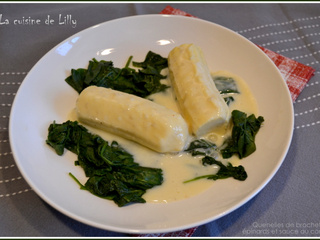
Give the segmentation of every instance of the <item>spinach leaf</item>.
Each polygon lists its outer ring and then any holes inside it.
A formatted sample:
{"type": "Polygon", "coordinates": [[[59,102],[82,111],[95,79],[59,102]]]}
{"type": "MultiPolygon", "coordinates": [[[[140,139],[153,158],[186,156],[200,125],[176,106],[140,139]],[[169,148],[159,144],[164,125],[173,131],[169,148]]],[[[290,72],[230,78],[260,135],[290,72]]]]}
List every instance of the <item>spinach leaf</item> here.
{"type": "Polygon", "coordinates": [[[217,88],[221,95],[222,94],[235,93],[239,93],[236,83],[234,79],[230,77],[219,76],[215,76],[214,78],[213,76],[213,80],[217,88]]]}
{"type": "Polygon", "coordinates": [[[210,152],[213,150],[216,150],[217,147],[216,144],[213,143],[203,139],[199,139],[192,141],[189,146],[185,151],[191,153],[192,156],[202,155],[206,155],[211,153],[210,152]]]}
{"type": "Polygon", "coordinates": [[[70,172],[70,176],[74,178],[82,189],[90,191],[93,195],[112,200],[120,207],[124,206],[130,203],[144,203],[145,201],[142,197],[146,190],[163,183],[162,169],[143,167],[135,162],[133,156],[121,147],[118,143],[114,141],[110,144],[99,136],[92,134],[84,127],[80,125],[75,121],[68,121],[59,125],[54,122],[49,126],[48,135],[46,142],[49,145],[55,150],[57,154],[61,156],[66,149],[78,155],[78,159],[74,162],[76,166],[80,166],[84,169],[85,175],[89,178],[83,186],[70,172]]]}
{"type": "Polygon", "coordinates": [[[167,77],[160,74],[161,70],[168,67],[167,58],[163,58],[158,54],[149,51],[143,63],[133,62],[133,66],[140,67],[138,71],[129,67],[132,57],[130,56],[124,68],[120,68],[114,67],[113,62],[104,60],[98,61],[94,58],[90,60],[87,69],[81,68],[71,70],[71,75],[64,80],[79,93],[87,87],[92,85],[109,88],[138,96],[144,98],[154,93],[162,91],[170,87],[160,82],[161,80],[167,77]]]}
{"type": "MultiPolygon", "coordinates": [[[[232,111],[232,116],[231,120],[233,124],[231,139],[225,143],[222,149],[220,149],[223,158],[230,158],[234,154],[238,154],[240,159],[248,156],[253,153],[256,149],[255,141],[255,137],[261,126],[264,120],[264,118],[260,116],[257,119],[252,113],[248,118],[246,113],[237,110],[232,111]]],[[[234,167],[230,162],[226,165],[209,155],[207,149],[217,149],[214,143],[211,143],[205,140],[202,139],[193,141],[185,151],[186,151],[192,154],[192,156],[201,155],[205,155],[202,159],[202,165],[211,165],[215,164],[219,166],[219,170],[216,174],[200,176],[190,180],[185,181],[185,183],[205,178],[214,180],[227,178],[232,177],[237,180],[243,181],[247,178],[247,174],[243,166],[238,166],[234,167]]]]}
{"type": "Polygon", "coordinates": [[[255,141],[255,137],[265,119],[261,115],[257,118],[252,114],[247,117],[247,114],[238,110],[233,110],[231,120],[233,124],[231,139],[230,139],[224,144],[225,146],[221,151],[223,158],[230,158],[234,154],[238,154],[239,158],[241,159],[246,157],[253,153],[256,149],[255,141]]]}
{"type": "Polygon", "coordinates": [[[192,142],[191,142],[189,146],[185,151],[191,153],[193,157],[194,156],[199,155],[204,155],[204,156],[201,161],[202,161],[202,165],[206,166],[207,165],[217,165],[220,167],[218,172],[216,174],[206,175],[200,176],[186,181],[183,183],[186,183],[200,179],[204,178],[214,180],[223,179],[227,178],[232,177],[237,180],[243,181],[247,178],[247,174],[243,166],[233,167],[231,163],[230,163],[226,166],[220,161],[217,160],[213,157],[209,155],[212,155],[212,151],[216,153],[217,153],[217,146],[213,143],[203,139],[198,139],[192,142]]]}
{"type": "Polygon", "coordinates": [[[138,67],[145,69],[147,69],[150,67],[154,68],[157,73],[158,73],[162,72],[160,71],[168,67],[168,65],[167,58],[163,58],[162,56],[151,51],[149,51],[146,56],[145,60],[142,62],[136,62],[134,61],[132,62],[133,66],[138,67]]]}
{"type": "Polygon", "coordinates": [[[232,103],[234,100],[235,99],[231,96],[227,97],[224,97],[224,100],[227,104],[229,107],[230,103],[232,103]]]}
{"type": "Polygon", "coordinates": [[[242,181],[246,180],[247,176],[247,174],[243,166],[238,166],[234,167],[230,162],[226,167],[222,162],[216,160],[211,157],[207,156],[202,159],[202,163],[205,165],[211,165],[215,164],[219,166],[219,171],[215,174],[210,175],[206,175],[200,176],[186,181],[183,183],[186,183],[194,181],[205,178],[213,180],[224,179],[231,177],[232,177],[237,180],[242,181]]]}

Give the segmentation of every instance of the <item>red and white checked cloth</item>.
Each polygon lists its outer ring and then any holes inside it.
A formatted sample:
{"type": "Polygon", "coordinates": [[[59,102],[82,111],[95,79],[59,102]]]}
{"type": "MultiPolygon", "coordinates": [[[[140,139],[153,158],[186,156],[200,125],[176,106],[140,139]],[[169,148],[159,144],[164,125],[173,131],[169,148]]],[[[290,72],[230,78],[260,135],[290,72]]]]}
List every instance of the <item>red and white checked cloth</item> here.
{"type": "MultiPolygon", "coordinates": [[[[310,67],[278,54],[272,51],[262,47],[258,46],[275,64],[278,68],[283,77],[286,82],[288,87],[291,94],[291,97],[294,102],[301,92],[307,83],[313,75],[315,71],[314,69],[310,67]]],[[[175,232],[154,234],[146,234],[134,235],[140,237],[191,237],[197,228],[197,227],[192,228],[175,232]]],[[[161,14],[180,15],[190,17],[196,17],[190,14],[179,9],[174,8],[168,5],[159,13],[161,14]]]]}

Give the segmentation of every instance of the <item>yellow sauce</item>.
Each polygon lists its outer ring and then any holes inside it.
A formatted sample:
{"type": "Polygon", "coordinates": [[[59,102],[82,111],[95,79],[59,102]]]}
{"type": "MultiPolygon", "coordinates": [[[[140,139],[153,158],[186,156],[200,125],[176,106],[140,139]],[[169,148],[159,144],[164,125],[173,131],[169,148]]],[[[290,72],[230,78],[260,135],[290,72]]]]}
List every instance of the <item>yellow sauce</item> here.
{"type": "MultiPolygon", "coordinates": [[[[142,166],[160,168],[163,170],[164,181],[162,185],[149,189],[142,197],[149,203],[166,203],[192,197],[208,189],[214,184],[213,180],[203,179],[187,183],[182,183],[201,175],[215,174],[219,169],[216,165],[210,166],[203,166],[201,162],[202,157],[193,157],[189,154],[185,153],[173,154],[160,154],[138,144],[115,135],[84,125],[91,132],[99,135],[106,140],[110,142],[114,140],[118,142],[121,146],[129,152],[134,155],[135,161],[142,166]]],[[[229,105],[231,111],[235,109],[245,112],[248,114],[258,114],[258,108],[255,100],[244,80],[228,72],[222,71],[213,73],[213,75],[228,76],[233,78],[236,82],[240,94],[234,94],[235,101],[229,105]]],[[[175,99],[172,89],[168,88],[165,92],[154,94],[148,98],[153,101],[165,106],[175,111],[179,112],[179,108],[175,99]]],[[[223,126],[204,137],[215,142],[218,147],[230,134],[231,127],[223,126]]],[[[239,161],[235,156],[227,160],[234,165],[239,165],[239,161]]],[[[69,116],[69,120],[78,120],[74,111],[69,116]]],[[[226,161],[218,157],[216,159],[226,163],[226,161]]],[[[167,78],[168,84],[169,86],[169,81],[167,78]]]]}

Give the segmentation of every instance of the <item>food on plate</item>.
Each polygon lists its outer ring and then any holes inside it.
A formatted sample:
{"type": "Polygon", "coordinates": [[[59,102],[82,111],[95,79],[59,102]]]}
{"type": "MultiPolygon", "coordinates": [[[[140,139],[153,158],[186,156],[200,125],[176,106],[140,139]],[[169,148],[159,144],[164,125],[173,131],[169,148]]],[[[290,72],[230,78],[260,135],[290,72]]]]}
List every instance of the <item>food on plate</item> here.
{"type": "Polygon", "coordinates": [[[97,196],[112,200],[120,207],[133,203],[166,203],[192,197],[210,188],[215,180],[229,178],[244,182],[247,177],[247,172],[240,162],[256,151],[255,138],[264,121],[262,116],[257,117],[258,107],[254,97],[243,79],[236,75],[226,71],[210,72],[200,48],[192,44],[184,44],[170,51],[168,59],[150,51],[143,62],[132,62],[132,66],[140,70],[129,67],[131,56],[124,68],[114,68],[112,61],[98,61],[94,59],[89,62],[88,69],[71,69],[71,75],[64,80],[79,93],[75,108],[68,117],[68,121],[62,124],[52,123],[49,128],[47,143],[61,156],[65,148],[78,155],[75,165],[83,168],[87,180],[84,185],[72,173],[68,174],[79,184],[81,189],[87,190],[97,196]]]}
{"type": "Polygon", "coordinates": [[[193,156],[201,156],[201,162],[203,166],[215,165],[219,167],[219,170],[209,174],[197,176],[194,178],[184,181],[186,183],[201,179],[208,179],[215,180],[229,178],[231,177],[237,180],[242,181],[246,180],[247,174],[243,166],[242,165],[234,166],[229,162],[225,165],[220,161],[216,160],[217,156],[218,149],[216,144],[204,139],[198,139],[191,142],[189,146],[185,151],[190,153],[193,156]]]}
{"type": "Polygon", "coordinates": [[[76,103],[76,111],[80,122],[99,128],[133,141],[161,153],[174,152],[182,151],[186,145],[189,137],[188,126],[183,117],[178,113],[161,105],[140,97],[107,88],[94,86],[90,86],[83,90],[79,96],[76,103]]]}
{"type": "Polygon", "coordinates": [[[204,166],[209,165],[215,165],[219,166],[219,171],[213,174],[198,176],[192,179],[185,181],[185,183],[205,178],[213,180],[222,179],[232,177],[237,180],[244,181],[247,177],[247,173],[242,165],[234,166],[229,162],[225,165],[220,161],[216,161],[216,156],[212,157],[212,151],[219,151],[223,159],[227,159],[235,155],[241,159],[250,155],[256,150],[255,137],[265,119],[260,115],[257,119],[253,113],[247,117],[247,114],[238,110],[233,110],[231,119],[232,129],[231,134],[219,148],[214,144],[204,139],[193,141],[186,150],[194,156],[200,155],[201,156],[205,156],[200,160],[204,166]]]}
{"type": "Polygon", "coordinates": [[[97,196],[112,200],[120,207],[130,203],[143,203],[146,201],[142,197],[146,190],[158,185],[162,184],[163,178],[161,169],[143,167],[136,163],[132,155],[122,148],[118,143],[114,141],[110,144],[99,136],[91,133],[84,127],[80,125],[75,121],[67,121],[61,124],[53,123],[49,126],[49,133],[46,143],[53,147],[58,155],[62,155],[65,148],[76,154],[78,158],[75,164],[81,166],[84,170],[87,180],[83,186],[75,176],[70,173],[69,174],[80,185],[81,189],[86,190],[97,196]]]}
{"type": "Polygon", "coordinates": [[[235,154],[241,159],[246,157],[252,154],[256,150],[255,137],[261,126],[264,121],[264,119],[261,115],[256,118],[254,114],[247,116],[247,114],[238,110],[234,110],[232,113],[232,125],[233,125],[231,137],[226,141],[225,146],[221,149],[221,153],[224,158],[229,158],[235,154]]]}
{"type": "Polygon", "coordinates": [[[113,62],[104,60],[98,61],[95,59],[90,60],[87,70],[83,68],[75,69],[71,69],[71,75],[64,80],[79,93],[90,85],[99,86],[113,89],[145,98],[151,94],[163,91],[169,87],[161,83],[161,80],[167,77],[161,74],[161,70],[167,67],[167,59],[149,50],[143,62],[132,62],[133,67],[139,68],[137,70],[129,67],[133,56],[130,56],[124,68],[120,68],[114,67],[113,62]]]}
{"type": "Polygon", "coordinates": [[[208,67],[201,48],[193,44],[183,44],[174,48],[169,54],[168,58],[169,76],[183,116],[189,124],[193,133],[198,137],[203,136],[218,126],[229,123],[230,115],[229,108],[217,89],[211,77],[210,71],[208,67]]]}

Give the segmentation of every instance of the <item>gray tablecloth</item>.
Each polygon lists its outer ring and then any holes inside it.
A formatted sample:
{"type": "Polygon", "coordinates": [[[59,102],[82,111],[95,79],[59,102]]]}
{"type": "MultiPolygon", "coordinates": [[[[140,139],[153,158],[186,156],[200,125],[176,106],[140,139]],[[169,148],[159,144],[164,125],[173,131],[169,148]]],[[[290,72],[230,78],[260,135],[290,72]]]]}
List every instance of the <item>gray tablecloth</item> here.
{"type": "MultiPolygon", "coordinates": [[[[320,45],[319,41],[320,31],[320,5],[316,3],[298,4],[286,4],[264,3],[258,4],[242,3],[238,4],[212,3],[172,3],[171,6],[181,9],[200,18],[214,22],[236,31],[255,43],[314,68],[315,74],[293,105],[295,112],[295,128],[291,146],[282,166],[274,177],[260,193],[244,205],[231,213],[217,220],[198,227],[193,236],[245,237],[275,236],[308,237],[320,236],[320,211],[319,207],[320,187],[320,149],[319,145],[320,119],[320,81],[319,67],[320,45]]],[[[5,4],[1,3],[0,8],[0,218],[0,237],[24,236],[57,237],[90,237],[127,236],[126,234],[106,231],[82,224],[60,213],[41,200],[25,181],[19,172],[10,150],[8,127],[11,105],[18,89],[25,76],[44,54],[63,40],[79,31],[99,23],[113,19],[134,15],[159,13],[168,3],[93,3],[61,4],[53,3],[5,4]],[[71,24],[57,24],[60,13],[62,18],[69,14],[75,22],[71,24]],[[40,25],[28,25],[22,23],[29,18],[42,20],[40,25]],[[48,25],[43,21],[49,17],[56,20],[54,24],[48,25]]]]}

